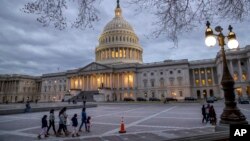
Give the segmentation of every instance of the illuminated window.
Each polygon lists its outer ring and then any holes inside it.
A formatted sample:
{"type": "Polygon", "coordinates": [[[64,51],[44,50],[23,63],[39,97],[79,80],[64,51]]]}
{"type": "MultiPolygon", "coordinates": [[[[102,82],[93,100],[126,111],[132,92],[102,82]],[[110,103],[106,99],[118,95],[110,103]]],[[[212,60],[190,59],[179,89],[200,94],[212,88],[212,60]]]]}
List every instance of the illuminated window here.
{"type": "Polygon", "coordinates": [[[204,74],[204,71],[202,69],[201,73],[204,74]]]}
{"type": "Polygon", "coordinates": [[[207,73],[210,73],[210,69],[209,70],[208,68],[207,73]]]}
{"type": "Polygon", "coordinates": [[[199,84],[199,80],[195,80],[196,85],[198,86],[199,84]]]}
{"type": "Polygon", "coordinates": [[[244,71],[242,75],[242,80],[245,81],[246,81],[247,77],[246,78],[246,73],[244,71]]]}
{"type": "Polygon", "coordinates": [[[129,87],[133,87],[133,76],[131,75],[129,75],[129,87]]]}
{"type": "Polygon", "coordinates": [[[212,85],[212,79],[209,78],[208,80],[208,84],[211,85],[212,85]]]}
{"type": "Polygon", "coordinates": [[[234,81],[238,81],[238,73],[236,72],[234,72],[233,79],[234,77],[234,81]]]}
{"type": "Polygon", "coordinates": [[[196,69],[195,74],[198,74],[198,71],[196,69]]]}
{"type": "Polygon", "coordinates": [[[115,58],[115,53],[116,52],[112,51],[112,58],[115,58]]]}
{"type": "Polygon", "coordinates": [[[127,51],[123,50],[123,55],[124,59],[126,56],[126,52],[127,51]]]}
{"type": "Polygon", "coordinates": [[[118,51],[115,52],[115,57],[118,58],[118,51]]]}
{"type": "Polygon", "coordinates": [[[206,85],[206,82],[203,78],[202,83],[203,86],[206,85]]]}
{"type": "Polygon", "coordinates": [[[121,59],[123,55],[122,50],[119,50],[119,56],[121,59]]]}

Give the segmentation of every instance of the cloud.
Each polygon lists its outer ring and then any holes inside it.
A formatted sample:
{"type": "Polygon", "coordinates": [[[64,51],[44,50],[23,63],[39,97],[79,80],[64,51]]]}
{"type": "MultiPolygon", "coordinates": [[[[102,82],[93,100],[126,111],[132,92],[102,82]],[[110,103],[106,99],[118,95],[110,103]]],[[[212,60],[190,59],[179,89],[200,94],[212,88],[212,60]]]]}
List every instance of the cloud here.
{"type": "MultiPolygon", "coordinates": [[[[56,29],[52,26],[44,27],[36,21],[37,15],[26,14],[19,10],[28,2],[33,0],[2,0],[0,7],[0,73],[4,74],[9,73],[39,75],[46,73],[57,72],[59,67],[59,71],[65,71],[71,69],[83,67],[93,61],[95,57],[95,48],[98,44],[98,39],[102,32],[104,27],[114,16],[115,2],[107,4],[104,0],[96,4],[99,11],[100,22],[94,23],[94,29],[87,29],[83,30],[71,28],[69,24],[67,29],[60,31],[56,29]]],[[[204,46],[204,32],[205,24],[194,28],[194,30],[186,33],[180,33],[179,46],[178,48],[173,48],[173,43],[163,36],[156,39],[151,37],[150,33],[154,27],[152,24],[156,18],[147,11],[146,12],[135,14],[136,6],[132,6],[121,0],[121,5],[123,12],[123,17],[133,26],[134,30],[139,38],[144,51],[143,54],[144,62],[151,62],[162,61],[168,59],[186,59],[193,60],[214,58],[219,50],[219,47],[209,48],[204,46]]],[[[237,34],[237,39],[239,40],[241,47],[248,45],[250,28],[248,26],[249,21],[247,20],[241,23],[223,21],[222,26],[226,28],[230,24],[234,25],[234,30],[237,34]]],[[[77,4],[70,4],[66,13],[68,21],[71,21],[75,19],[77,14],[77,4]]],[[[226,29],[224,32],[227,33],[226,29]]]]}

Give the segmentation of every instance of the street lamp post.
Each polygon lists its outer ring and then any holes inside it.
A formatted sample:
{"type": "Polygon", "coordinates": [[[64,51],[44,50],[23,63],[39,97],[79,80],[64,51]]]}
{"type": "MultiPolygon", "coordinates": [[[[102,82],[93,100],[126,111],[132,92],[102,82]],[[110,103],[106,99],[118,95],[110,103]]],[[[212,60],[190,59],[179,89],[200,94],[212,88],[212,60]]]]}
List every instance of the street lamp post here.
{"type": "Polygon", "coordinates": [[[249,124],[246,120],[246,118],[241,112],[237,106],[237,104],[235,101],[234,85],[234,81],[229,71],[227,64],[225,52],[224,48],[225,42],[225,38],[227,37],[228,39],[228,47],[231,49],[237,48],[239,44],[237,40],[236,41],[236,36],[234,32],[232,32],[232,28],[233,29],[231,25],[229,25],[229,32],[228,36],[225,36],[224,36],[222,32],[223,28],[222,29],[219,25],[214,29],[219,33],[218,35],[213,33],[213,31],[210,27],[210,23],[207,21],[206,27],[207,26],[205,34],[206,37],[205,41],[206,45],[210,47],[215,46],[216,42],[216,38],[217,36],[218,43],[221,48],[221,52],[223,61],[223,74],[221,82],[222,88],[224,92],[225,103],[225,107],[221,116],[220,124],[249,124]]]}

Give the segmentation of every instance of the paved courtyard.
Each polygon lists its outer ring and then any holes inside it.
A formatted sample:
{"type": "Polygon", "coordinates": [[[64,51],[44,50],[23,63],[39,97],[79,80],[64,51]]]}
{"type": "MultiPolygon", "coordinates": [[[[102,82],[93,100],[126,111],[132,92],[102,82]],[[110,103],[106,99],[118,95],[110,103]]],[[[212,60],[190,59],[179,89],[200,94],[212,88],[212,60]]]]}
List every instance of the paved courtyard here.
{"type": "MultiPolygon", "coordinates": [[[[119,103],[121,104],[113,103],[108,104],[99,104],[98,107],[87,109],[87,114],[92,117],[92,128],[90,133],[80,132],[81,136],[77,138],[72,138],[71,136],[65,137],[56,137],[52,135],[44,140],[51,140],[55,141],[64,140],[73,140],[106,141],[144,140],[160,140],[206,133],[214,132],[214,126],[207,124],[202,124],[201,121],[202,118],[200,113],[202,104],[198,103],[185,103],[155,104],[143,104],[119,103]],[[125,124],[127,133],[119,136],[118,132],[120,125],[121,117],[124,117],[125,124]]],[[[18,140],[20,141],[37,140],[37,135],[40,131],[41,123],[41,117],[45,114],[50,114],[47,112],[41,112],[37,113],[32,113],[0,116],[0,141],[11,141],[18,140]]],[[[250,121],[250,104],[240,105],[239,106],[242,112],[246,115],[249,123],[250,121]]],[[[213,104],[215,108],[218,119],[224,107],[222,101],[213,104]]],[[[67,111],[67,113],[71,119],[74,113],[78,113],[79,117],[78,118],[80,123],[80,117],[81,109],[71,109],[67,111]]],[[[58,116],[58,111],[54,114],[58,116]]],[[[71,126],[68,126],[69,130],[71,130],[71,126]]],[[[55,119],[58,123],[58,118],[55,119]]],[[[56,123],[56,129],[58,126],[56,123]]]]}

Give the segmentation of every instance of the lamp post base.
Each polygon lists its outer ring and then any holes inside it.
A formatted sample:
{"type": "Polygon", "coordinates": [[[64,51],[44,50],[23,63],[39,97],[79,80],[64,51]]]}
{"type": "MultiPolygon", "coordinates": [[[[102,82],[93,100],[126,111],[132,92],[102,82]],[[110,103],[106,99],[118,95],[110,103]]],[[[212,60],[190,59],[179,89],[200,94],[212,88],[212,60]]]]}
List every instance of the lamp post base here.
{"type": "Polygon", "coordinates": [[[236,102],[228,101],[225,102],[226,107],[225,107],[221,116],[220,124],[248,124],[248,121],[247,123],[246,118],[241,112],[236,105],[237,105],[236,102]]]}

